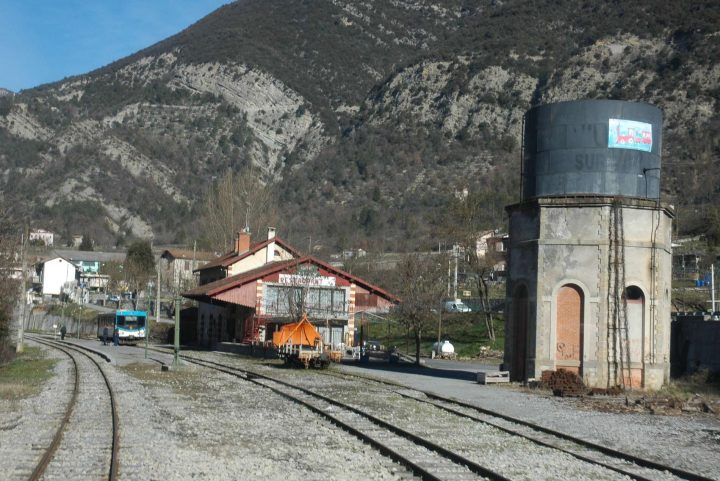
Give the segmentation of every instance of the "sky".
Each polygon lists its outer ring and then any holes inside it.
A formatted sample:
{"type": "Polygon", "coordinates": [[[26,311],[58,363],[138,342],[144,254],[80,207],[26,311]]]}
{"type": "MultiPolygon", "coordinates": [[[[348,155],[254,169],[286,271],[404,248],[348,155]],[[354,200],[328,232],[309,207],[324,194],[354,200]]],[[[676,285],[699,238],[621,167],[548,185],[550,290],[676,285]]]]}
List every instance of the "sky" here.
{"type": "Polygon", "coordinates": [[[16,92],[70,76],[86,73],[129,55],[181,31],[231,0],[0,0],[0,87],[16,92]]]}

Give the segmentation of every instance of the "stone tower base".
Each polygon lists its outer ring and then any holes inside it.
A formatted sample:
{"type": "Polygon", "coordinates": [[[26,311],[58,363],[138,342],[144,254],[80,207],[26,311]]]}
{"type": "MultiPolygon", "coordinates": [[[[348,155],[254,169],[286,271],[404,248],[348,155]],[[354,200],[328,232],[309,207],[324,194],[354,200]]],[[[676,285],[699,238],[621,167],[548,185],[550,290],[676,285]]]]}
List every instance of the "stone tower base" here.
{"type": "Polygon", "coordinates": [[[659,389],[669,378],[672,208],[649,200],[612,197],[584,196],[567,198],[537,198],[507,207],[510,218],[510,239],[506,318],[505,365],[514,380],[540,379],[542,371],[563,368],[579,374],[587,386],[603,388],[613,387],[659,389]]]}

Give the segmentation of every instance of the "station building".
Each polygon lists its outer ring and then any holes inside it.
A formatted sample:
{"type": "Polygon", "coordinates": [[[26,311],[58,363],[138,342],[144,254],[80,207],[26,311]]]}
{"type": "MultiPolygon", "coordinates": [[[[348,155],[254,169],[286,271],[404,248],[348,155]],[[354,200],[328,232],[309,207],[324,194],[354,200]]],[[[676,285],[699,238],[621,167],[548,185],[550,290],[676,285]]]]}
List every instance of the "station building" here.
{"type": "Polygon", "coordinates": [[[202,345],[213,346],[221,342],[264,343],[271,341],[273,333],[283,324],[296,321],[305,312],[321,334],[325,343],[336,347],[342,344],[351,346],[355,335],[357,315],[386,313],[399,299],[381,288],[312,256],[304,255],[276,235],[274,228],[269,228],[267,238],[252,245],[250,234],[245,232],[237,233],[234,250],[198,268],[200,286],[183,293],[183,297],[198,301],[197,339],[202,345]]]}
{"type": "Polygon", "coordinates": [[[507,283],[505,365],[514,380],[540,379],[543,372],[564,369],[577,373],[588,387],[658,388],[668,381],[670,370],[671,245],[672,207],[660,201],[660,166],[662,113],[650,104],[599,100],[566,102],[541,106],[530,110],[526,115],[523,148],[521,201],[506,208],[509,215],[509,250],[507,283]]]}

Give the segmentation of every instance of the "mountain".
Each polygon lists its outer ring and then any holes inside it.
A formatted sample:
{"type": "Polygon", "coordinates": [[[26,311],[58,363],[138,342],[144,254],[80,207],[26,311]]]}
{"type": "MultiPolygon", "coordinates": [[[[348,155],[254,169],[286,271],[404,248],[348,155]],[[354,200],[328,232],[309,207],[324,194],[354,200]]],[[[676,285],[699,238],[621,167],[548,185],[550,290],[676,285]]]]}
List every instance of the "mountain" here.
{"type": "Polygon", "coordinates": [[[0,89],[0,97],[11,95],[13,94],[13,92],[7,89],[1,88],[0,89]]]}
{"type": "Polygon", "coordinates": [[[221,8],[175,36],[93,72],[0,98],[0,192],[14,214],[66,235],[86,230],[100,243],[120,242],[127,237],[154,237],[159,243],[195,240],[197,208],[212,182],[227,170],[252,166],[277,192],[285,224],[277,226],[288,240],[303,244],[308,237],[322,238],[329,247],[392,249],[436,246],[452,219],[447,209],[456,192],[468,189],[487,205],[487,227],[503,226],[503,206],[517,199],[522,116],[533,104],[583,98],[609,98],[650,102],[664,110],[664,199],[681,206],[681,231],[700,232],[717,213],[720,178],[720,141],[717,136],[720,89],[720,5],[713,1],[583,2],[566,1],[370,0],[360,3],[347,0],[240,0],[221,8]]]}

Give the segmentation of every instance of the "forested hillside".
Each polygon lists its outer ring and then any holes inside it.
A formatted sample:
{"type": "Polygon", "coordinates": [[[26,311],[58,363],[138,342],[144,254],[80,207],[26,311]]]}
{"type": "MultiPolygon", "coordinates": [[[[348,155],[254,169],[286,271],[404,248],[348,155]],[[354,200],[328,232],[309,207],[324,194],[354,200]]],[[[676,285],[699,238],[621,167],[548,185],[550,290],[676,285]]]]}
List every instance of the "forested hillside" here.
{"type": "Polygon", "coordinates": [[[718,105],[720,98],[720,4],[712,1],[585,2],[563,1],[456,1],[242,0],[223,7],[177,35],[97,71],[0,98],[0,191],[12,214],[67,236],[84,230],[106,246],[133,237],[151,237],[162,243],[202,241],[197,222],[208,190],[228,169],[245,174],[249,169],[274,189],[281,214],[279,234],[303,246],[308,238],[322,239],[328,249],[359,247],[381,250],[424,248],[449,240],[447,226],[455,221],[448,207],[457,192],[467,189],[475,201],[487,206],[484,227],[503,227],[503,206],[517,200],[522,116],[534,104],[583,98],[607,98],[651,102],[665,113],[663,199],[680,207],[680,231],[690,233],[706,232],[720,238],[720,149],[718,105]]]}

